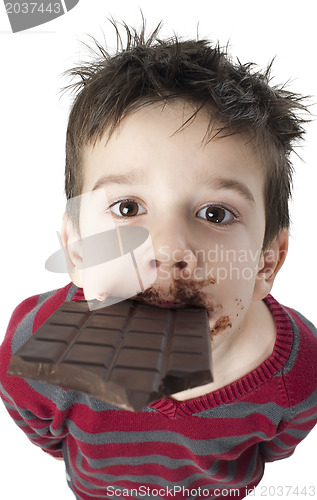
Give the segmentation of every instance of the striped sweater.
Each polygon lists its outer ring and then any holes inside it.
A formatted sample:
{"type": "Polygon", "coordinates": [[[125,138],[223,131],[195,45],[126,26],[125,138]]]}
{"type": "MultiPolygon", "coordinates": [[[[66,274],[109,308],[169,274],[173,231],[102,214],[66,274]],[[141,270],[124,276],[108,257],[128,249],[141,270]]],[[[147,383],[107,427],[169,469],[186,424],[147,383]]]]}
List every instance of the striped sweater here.
{"type": "Polygon", "coordinates": [[[27,299],[18,306],[12,315],[4,341],[0,348],[0,394],[9,413],[32,442],[54,457],[63,457],[66,465],[68,483],[77,499],[88,500],[118,498],[151,499],[242,498],[260,482],[266,462],[284,458],[292,454],[296,446],[309,432],[317,421],[317,333],[313,325],[295,311],[281,306],[271,295],[264,299],[276,320],[277,336],[272,355],[256,369],[229,385],[207,395],[183,402],[166,398],[155,402],[136,413],[128,412],[80,393],[33,381],[7,376],[7,368],[11,356],[64,301],[83,299],[82,291],[70,283],[64,288],[27,299]]]}

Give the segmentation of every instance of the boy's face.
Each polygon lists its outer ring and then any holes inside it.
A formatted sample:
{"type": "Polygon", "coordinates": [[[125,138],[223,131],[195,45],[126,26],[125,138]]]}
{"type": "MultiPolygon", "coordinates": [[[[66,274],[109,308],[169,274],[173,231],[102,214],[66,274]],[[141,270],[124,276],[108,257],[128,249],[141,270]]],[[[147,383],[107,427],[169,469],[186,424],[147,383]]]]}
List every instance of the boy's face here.
{"type": "MultiPolygon", "coordinates": [[[[201,113],[183,129],[179,130],[193,112],[190,106],[181,102],[163,107],[158,105],[146,107],[126,117],[107,143],[107,135],[94,146],[86,147],[83,156],[84,183],[83,192],[95,193],[94,202],[81,205],[80,228],[82,238],[109,228],[109,220],[118,227],[137,226],[146,228],[149,232],[154,252],[144,249],[142,273],[152,274],[154,268],[157,274],[155,282],[137,299],[162,307],[205,306],[209,311],[211,334],[231,332],[244,327],[253,301],[263,298],[258,290],[259,274],[263,263],[261,250],[265,231],[264,174],[260,161],[246,138],[236,135],[214,138],[206,146],[203,142],[209,120],[201,113]]],[[[97,290],[96,294],[119,295],[123,276],[118,275],[117,283],[106,284],[104,289],[97,290]]],[[[85,281],[81,275],[76,284],[85,288],[85,281]]]]}

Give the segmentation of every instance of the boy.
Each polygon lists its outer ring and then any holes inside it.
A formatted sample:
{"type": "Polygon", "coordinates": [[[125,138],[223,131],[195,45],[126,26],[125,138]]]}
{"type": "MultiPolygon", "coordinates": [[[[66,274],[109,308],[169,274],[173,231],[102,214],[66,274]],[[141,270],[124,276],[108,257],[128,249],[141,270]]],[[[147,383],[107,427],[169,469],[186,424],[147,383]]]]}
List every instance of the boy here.
{"type": "Polygon", "coordinates": [[[250,65],[234,65],[225,54],[205,41],[158,41],[156,32],[149,38],[128,31],[128,47],[111,57],[101,48],[101,59],[71,72],[81,78],[69,119],[66,150],[66,196],[70,201],[63,223],[62,236],[72,282],[64,288],[27,299],[13,313],[1,351],[0,392],[7,409],[33,442],[54,457],[65,459],[68,483],[77,499],[115,498],[242,498],[261,480],[265,462],[288,457],[317,422],[317,329],[298,313],[277,303],[269,293],[287,254],[291,173],[290,154],[294,142],[303,136],[302,121],[296,113],[305,109],[297,95],[269,86],[268,76],[253,72],[250,65]],[[152,284],[133,298],[160,307],[204,306],[208,311],[213,355],[214,382],[157,401],[136,413],[128,412],[80,393],[32,381],[6,376],[11,356],[64,301],[120,296],[123,287],[128,297],[134,286],[124,286],[122,277],[103,276],[104,264],[92,266],[80,243],[109,228],[109,221],[117,227],[137,226],[148,229],[152,247],[141,249],[140,272],[152,284]]]}

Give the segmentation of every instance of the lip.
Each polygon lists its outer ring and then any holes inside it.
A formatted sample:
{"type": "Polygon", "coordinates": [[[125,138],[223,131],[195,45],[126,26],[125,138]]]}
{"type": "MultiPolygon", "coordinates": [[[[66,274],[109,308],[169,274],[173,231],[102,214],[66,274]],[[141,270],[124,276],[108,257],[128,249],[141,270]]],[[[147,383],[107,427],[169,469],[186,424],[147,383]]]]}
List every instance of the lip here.
{"type": "MultiPolygon", "coordinates": [[[[188,308],[188,309],[195,308],[204,308],[204,306],[196,306],[184,303],[174,302],[152,300],[154,301],[149,301],[143,300],[142,303],[156,307],[163,308],[171,309],[188,308]]],[[[213,311],[206,309],[208,317],[208,320],[211,321],[213,320],[213,311]]]]}
{"type": "Polygon", "coordinates": [[[161,300],[148,300],[144,299],[143,298],[142,303],[153,306],[163,308],[175,309],[189,307],[186,303],[182,302],[167,301],[161,300]]]}

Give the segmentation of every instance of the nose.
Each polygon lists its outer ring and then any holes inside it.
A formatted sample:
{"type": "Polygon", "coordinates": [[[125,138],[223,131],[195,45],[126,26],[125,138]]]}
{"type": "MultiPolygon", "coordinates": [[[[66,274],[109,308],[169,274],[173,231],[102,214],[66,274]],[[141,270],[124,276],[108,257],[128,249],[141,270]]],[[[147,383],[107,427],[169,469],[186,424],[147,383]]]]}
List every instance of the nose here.
{"type": "Polygon", "coordinates": [[[159,276],[164,274],[166,278],[169,272],[175,279],[182,277],[191,277],[198,265],[194,249],[188,240],[190,233],[183,227],[178,224],[176,224],[173,228],[170,223],[169,226],[161,227],[161,229],[155,233],[150,231],[154,250],[155,259],[152,259],[148,262],[151,268],[156,268],[159,276]]]}
{"type": "Polygon", "coordinates": [[[174,250],[169,254],[166,253],[166,248],[165,246],[164,253],[165,256],[169,255],[168,260],[166,257],[159,259],[151,259],[149,263],[151,268],[155,268],[159,271],[173,271],[174,277],[190,277],[194,271],[197,267],[197,260],[194,254],[190,249],[186,249],[182,254],[180,250],[177,250],[177,256],[178,257],[174,256],[174,250]]]}

